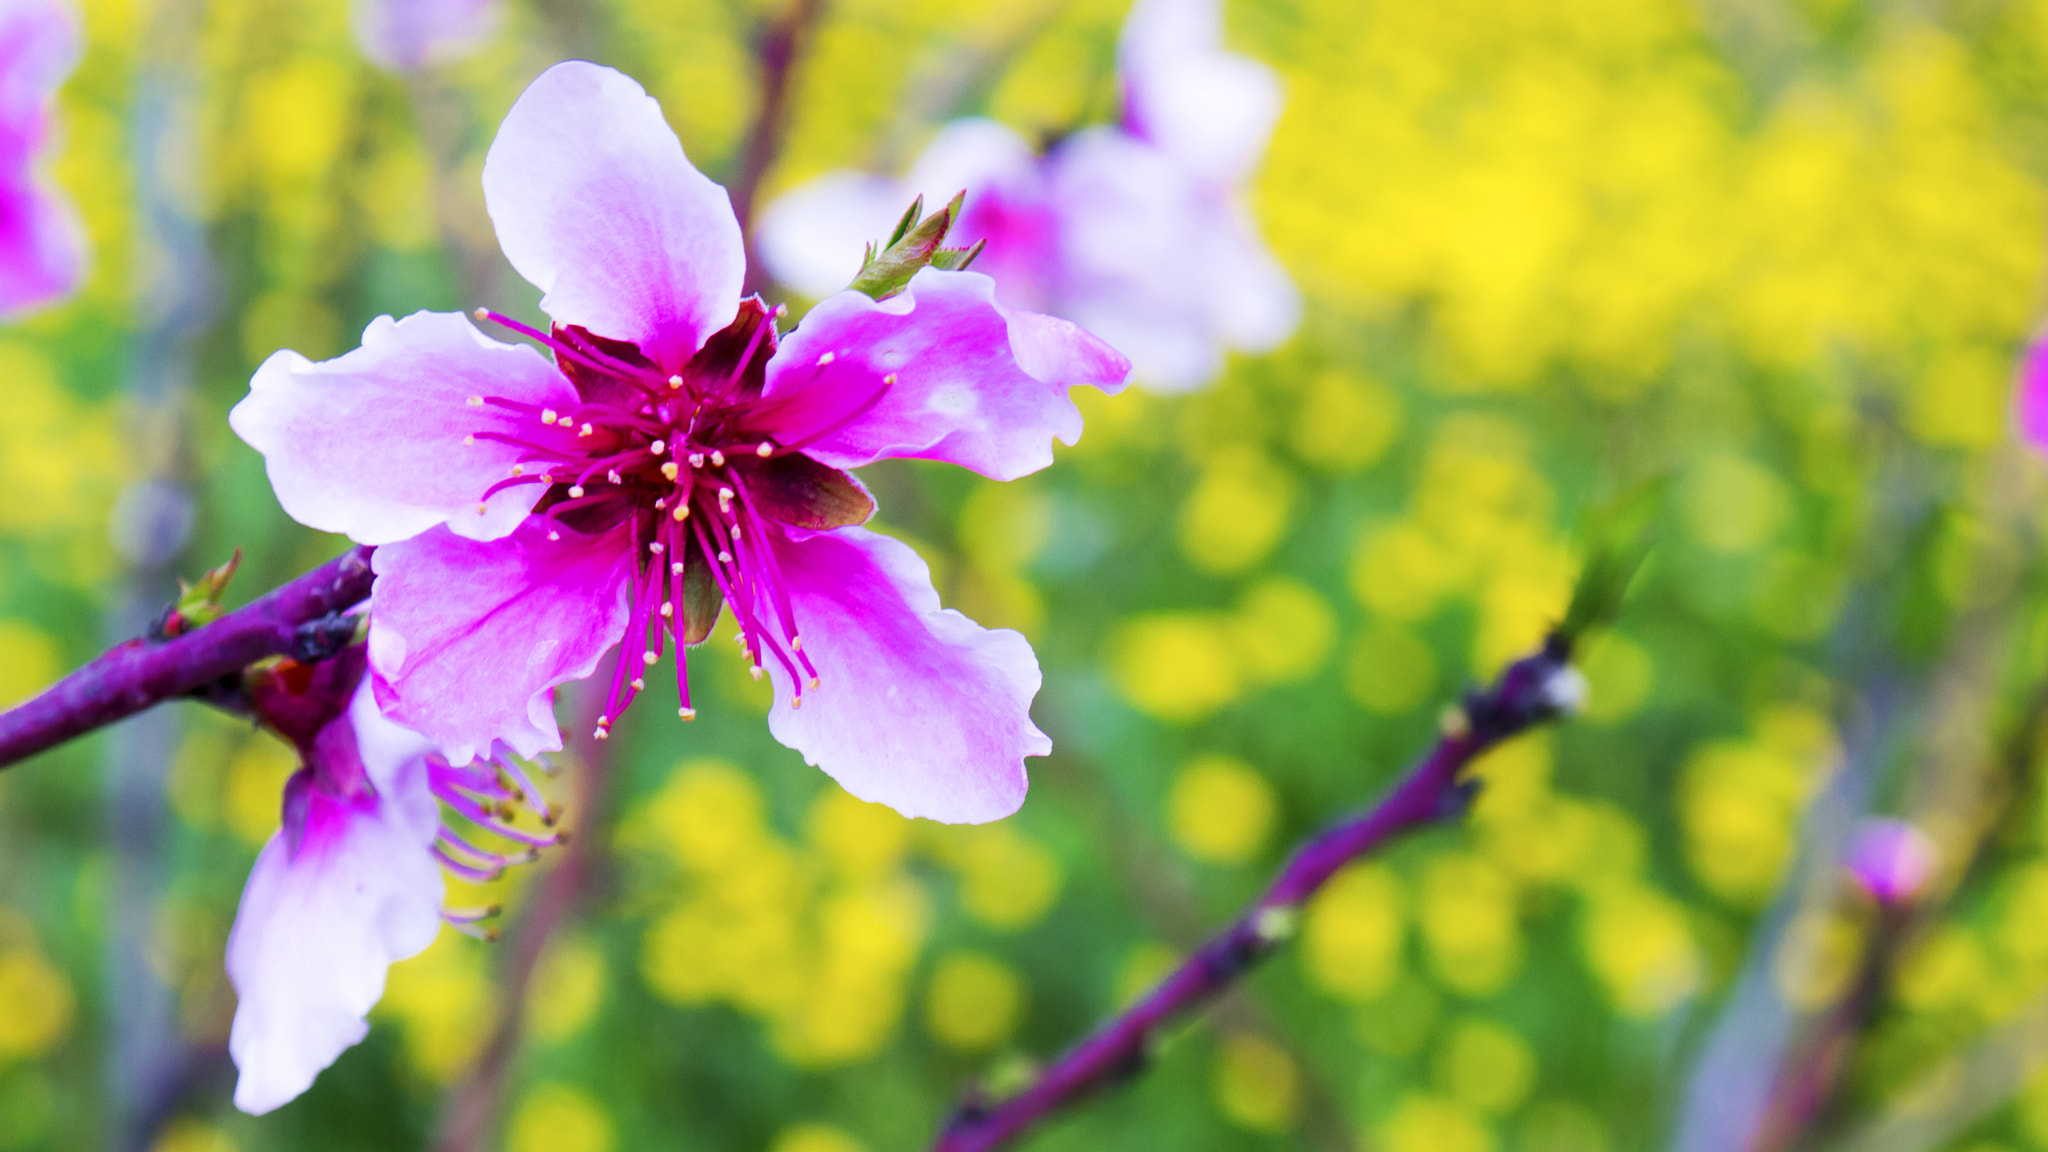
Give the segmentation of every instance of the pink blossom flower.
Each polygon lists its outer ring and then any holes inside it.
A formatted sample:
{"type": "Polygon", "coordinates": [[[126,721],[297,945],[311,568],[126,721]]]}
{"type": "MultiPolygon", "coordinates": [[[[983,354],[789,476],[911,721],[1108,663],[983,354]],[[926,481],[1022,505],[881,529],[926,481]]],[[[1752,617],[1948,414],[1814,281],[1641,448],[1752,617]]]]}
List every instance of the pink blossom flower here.
{"type": "Polygon", "coordinates": [[[727,606],[756,673],[774,680],[771,732],[859,796],[937,820],[982,821],[1013,812],[1025,794],[1024,758],[1050,750],[1028,713],[1041,676],[1027,641],[941,608],[925,565],[908,546],[863,527],[875,505],[847,470],[886,456],[946,460],[1003,480],[1050,464],[1052,439],[1073,443],[1082,429],[1070,386],[1121,387],[1129,363],[1070,322],[999,305],[985,275],[925,268],[883,301],[846,291],[821,302],[787,335],[758,299],[741,300],[742,240],[724,191],[693,169],[653,99],[614,70],[571,61],[540,76],[508,113],[483,169],[487,204],[510,263],[543,291],[551,333],[485,314],[551,348],[555,358],[486,338],[463,315],[428,313],[373,322],[358,350],[321,364],[281,351],[261,367],[230,422],[264,457],[280,502],[298,521],[378,546],[370,650],[378,700],[393,719],[430,737],[458,764],[502,740],[521,756],[560,747],[551,689],[591,674],[607,649],[624,642],[598,736],[606,736],[674,635],[682,717],[694,716],[681,646],[701,642],[727,606]]]}
{"type": "Polygon", "coordinates": [[[79,53],[77,31],[69,8],[58,0],[0,0],[0,317],[51,301],[69,291],[80,278],[83,260],[83,236],[71,212],[37,171],[38,161],[49,140],[51,113],[57,88],[76,63],[79,53]]]}
{"type": "Polygon", "coordinates": [[[502,15],[501,0],[355,0],[352,10],[354,30],[359,46],[367,57],[387,70],[402,72],[451,63],[473,52],[496,30],[502,15]]]}
{"type": "Polygon", "coordinates": [[[1873,818],[1860,823],[1852,836],[1846,860],[1851,878],[1881,904],[1893,905],[1914,900],[1924,891],[1933,874],[1937,853],[1934,842],[1917,827],[1905,821],[1887,818],[1873,818]]]}
{"type": "Polygon", "coordinates": [[[1221,0],[1141,0],[1127,18],[1118,55],[1125,108],[1119,125],[1087,127],[1040,155],[1015,132],[994,121],[968,118],[942,127],[901,182],[863,173],[837,171],[786,195],[764,210],[758,246],[775,277],[807,294],[822,295],[845,283],[858,266],[863,242],[888,224],[913,193],[941,203],[963,188],[969,197],[956,237],[963,242],[988,239],[990,251],[976,267],[992,275],[1006,304],[1050,311],[1075,320],[1132,356],[1138,379],[1157,390],[1182,391],[1208,382],[1220,370],[1223,350],[1264,351],[1287,339],[1298,323],[1300,301],[1290,279],[1261,243],[1241,195],[1278,117],[1282,97],[1270,69],[1221,49],[1221,0]]]}
{"type": "Polygon", "coordinates": [[[299,1096],[340,1054],[367,1034],[365,1015],[381,996],[388,966],[425,950],[445,920],[469,929],[484,913],[443,912],[443,867],[473,880],[484,880],[556,839],[505,825],[497,812],[522,802],[553,818],[528,778],[506,757],[491,769],[450,767],[423,738],[384,719],[375,705],[360,645],[311,668],[292,664],[252,677],[251,695],[264,722],[297,747],[303,766],[286,785],[281,829],[266,843],[252,869],[226,949],[226,969],[239,998],[228,1046],[240,1072],[234,1103],[245,1112],[263,1114],[299,1096]],[[443,803],[475,827],[523,845],[514,856],[482,848],[442,823],[443,803]]]}

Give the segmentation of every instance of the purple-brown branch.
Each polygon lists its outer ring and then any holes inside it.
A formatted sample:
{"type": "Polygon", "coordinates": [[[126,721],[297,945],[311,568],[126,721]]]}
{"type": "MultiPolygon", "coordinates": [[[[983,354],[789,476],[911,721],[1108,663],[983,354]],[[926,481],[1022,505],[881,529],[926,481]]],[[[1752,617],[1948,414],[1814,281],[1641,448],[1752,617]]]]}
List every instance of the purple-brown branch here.
{"type": "Polygon", "coordinates": [[[760,187],[779,152],[788,125],[790,89],[795,63],[806,37],[822,12],[823,0],[791,0],[788,9],[762,32],[757,48],[760,71],[759,105],[728,191],[744,239],[747,269],[744,292],[759,292],[766,287],[766,272],[755,250],[754,219],[760,187]]]}
{"type": "Polygon", "coordinates": [[[352,621],[340,626],[332,617],[368,598],[373,580],[369,547],[357,548],[194,631],[158,643],[138,638],[113,649],[75,671],[39,695],[0,715],[0,767],[5,767],[72,738],[116,722],[162,702],[205,690],[259,660],[282,655],[311,660],[327,655],[353,631],[352,621]]]}
{"type": "Polygon", "coordinates": [[[1431,752],[1376,805],[1312,838],[1292,856],[1263,895],[1141,1000],[1053,1061],[1028,1088],[997,1104],[971,1100],[958,1108],[932,1147],[932,1152],[988,1152],[1003,1147],[1052,1114],[1141,1070],[1159,1029],[1214,1000],[1293,933],[1303,904],[1344,866],[1403,833],[1463,813],[1472,794],[1462,771],[1485,750],[1561,713],[1573,702],[1568,640],[1554,635],[1541,650],[1511,665],[1489,689],[1469,695],[1431,752]]]}

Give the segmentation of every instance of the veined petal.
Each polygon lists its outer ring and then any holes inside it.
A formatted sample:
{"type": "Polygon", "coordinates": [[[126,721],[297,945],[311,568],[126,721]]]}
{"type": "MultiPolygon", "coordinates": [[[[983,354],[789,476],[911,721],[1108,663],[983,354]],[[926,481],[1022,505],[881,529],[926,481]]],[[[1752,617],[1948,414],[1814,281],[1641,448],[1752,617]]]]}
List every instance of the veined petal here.
{"type": "Polygon", "coordinates": [[[340,800],[310,787],[310,772],[295,778],[293,787],[308,788],[297,836],[280,829],[261,851],[244,892],[226,950],[226,970],[239,998],[228,1046],[240,1073],[234,1099],[238,1108],[255,1115],[271,1111],[301,1094],[321,1071],[366,1034],[365,1015],[381,996],[389,964],[424,951],[438,933],[444,888],[439,867],[430,853],[434,829],[422,830],[408,812],[434,804],[423,759],[411,758],[390,775],[379,794],[340,800]]]}
{"type": "Polygon", "coordinates": [[[679,371],[704,340],[731,321],[739,303],[745,264],[741,236],[726,192],[692,166],[657,104],[637,82],[612,69],[576,60],[555,65],[533,82],[509,111],[487,156],[482,177],[486,199],[502,248],[515,269],[545,293],[540,306],[559,323],[581,326],[599,336],[636,343],[666,371],[679,371]]]}
{"type": "Polygon", "coordinates": [[[860,798],[889,805],[904,815],[963,824],[1006,817],[1022,804],[1027,786],[1024,757],[1049,754],[1051,742],[1030,720],[1029,707],[1042,681],[1036,658],[1024,637],[1013,630],[986,630],[957,611],[942,609],[925,564],[906,544],[864,528],[850,527],[819,534],[790,529],[773,542],[808,656],[818,669],[820,685],[804,691],[801,708],[790,705],[795,686],[778,660],[767,661],[777,692],[769,717],[771,733],[860,798]]]}
{"type": "Polygon", "coordinates": [[[1126,130],[1162,149],[1194,174],[1220,185],[1242,177],[1255,165],[1280,114],[1284,98],[1273,70],[1257,62],[1222,50],[1222,0],[1139,0],[1127,17],[1119,47],[1119,69],[1124,89],[1126,130]]]}
{"type": "Polygon", "coordinates": [[[379,704],[392,720],[430,737],[454,765],[468,762],[500,739],[523,758],[563,747],[552,707],[552,688],[590,675],[604,652],[619,641],[625,630],[632,541],[630,524],[592,536],[533,517],[500,541],[477,542],[437,529],[376,551],[369,651],[379,704]]]}
{"type": "Polygon", "coordinates": [[[1051,464],[1053,439],[1072,444],[1080,435],[1082,420],[1067,391],[1084,383],[1114,394],[1123,387],[1130,367],[1121,356],[1081,329],[1027,313],[1012,313],[996,303],[989,278],[973,273],[923,269],[902,292],[880,303],[851,290],[819,303],[784,341],[769,366],[763,401],[780,402],[771,429],[784,444],[820,436],[803,451],[831,467],[852,468],[886,456],[942,459],[1006,481],[1051,464]],[[1021,330],[1022,349],[1012,342],[1021,330]]]}
{"type": "Polygon", "coordinates": [[[315,363],[290,350],[275,353],[258,368],[247,396],[230,412],[229,422],[240,437],[262,454],[279,502],[295,520],[324,531],[344,533],[360,543],[384,545],[446,522],[460,535],[487,540],[506,534],[528,514],[544,488],[538,484],[513,486],[479,500],[523,455],[518,447],[471,436],[478,433],[528,435],[533,422],[498,406],[471,402],[486,396],[566,409],[577,401],[575,391],[557,369],[531,347],[499,343],[484,336],[462,314],[421,312],[399,321],[379,316],[364,332],[361,347],[334,360],[315,363]]]}

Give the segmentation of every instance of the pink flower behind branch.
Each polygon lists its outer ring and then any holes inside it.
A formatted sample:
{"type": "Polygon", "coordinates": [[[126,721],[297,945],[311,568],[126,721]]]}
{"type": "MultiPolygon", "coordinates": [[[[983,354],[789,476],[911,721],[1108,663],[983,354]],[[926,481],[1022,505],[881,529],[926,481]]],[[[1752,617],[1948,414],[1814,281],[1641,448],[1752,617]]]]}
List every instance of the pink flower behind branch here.
{"type": "Polygon", "coordinates": [[[906,546],[863,528],[875,503],[848,470],[887,457],[945,460],[1005,480],[1049,465],[1053,439],[1072,444],[1082,429],[1071,387],[1121,388],[1130,365],[1073,323],[999,304],[987,276],[925,268],[880,302],[850,290],[825,300],[788,334],[757,298],[740,299],[745,256],[726,192],[693,169],[652,97],[617,71],[571,61],[540,76],[508,113],[483,169],[487,204],[510,263],[543,291],[551,332],[480,312],[553,352],[488,340],[462,315],[426,313],[372,323],[359,350],[322,364],[282,351],[263,364],[230,422],[264,457],[281,504],[301,522],[378,545],[369,649],[378,699],[392,718],[431,737],[459,765],[501,740],[523,756],[561,746],[552,689],[590,675],[607,649],[624,644],[596,736],[605,739],[673,639],[681,717],[694,717],[683,649],[705,640],[721,610],[732,612],[754,674],[775,683],[770,731],[860,796],[936,820],[983,821],[1013,812],[1025,794],[1024,759],[1050,750],[1028,713],[1041,678],[1028,642],[940,607],[925,566],[906,546]]]}
{"type": "Polygon", "coordinates": [[[1918,898],[1932,878],[1937,860],[1937,850],[1933,841],[1917,827],[1905,821],[1887,818],[1874,818],[1862,822],[1853,832],[1846,859],[1847,868],[1852,879],[1880,904],[1895,905],[1910,902],[1918,898]]]}
{"type": "Polygon", "coordinates": [[[0,0],[0,318],[46,303],[72,290],[81,275],[84,249],[82,232],[68,207],[51,188],[38,169],[51,135],[51,115],[56,91],[79,59],[78,33],[71,11],[61,0],[0,0]]]}
{"type": "Polygon", "coordinates": [[[476,49],[495,32],[502,17],[502,0],[354,0],[352,15],[356,38],[363,53],[377,65],[398,73],[456,62],[476,49]]]}
{"type": "Polygon", "coordinates": [[[940,203],[965,188],[969,198],[956,237],[963,244],[986,239],[990,248],[976,267],[992,276],[1005,303],[1050,311],[1077,321],[1131,356],[1139,379],[1156,390],[1181,391],[1205,384],[1220,371],[1224,349],[1255,352],[1278,346],[1298,324],[1300,301],[1291,281],[1261,242],[1241,196],[1282,108],[1279,86],[1269,68],[1222,50],[1220,0],[1142,0],[1127,18],[1118,55],[1125,110],[1118,124],[1085,128],[1040,155],[1013,130],[987,119],[959,120],[940,129],[902,182],[851,172],[833,173],[784,196],[764,211],[758,244],[776,278],[812,296],[843,287],[858,266],[862,243],[889,224],[912,194],[940,203]]]}
{"type": "Polygon", "coordinates": [[[298,749],[303,765],[286,786],[281,827],[260,852],[246,886],[226,950],[226,969],[239,998],[228,1047],[240,1072],[234,1103],[251,1114],[269,1112],[302,1094],[322,1070],[367,1034],[366,1014],[381,996],[389,965],[417,954],[431,944],[444,920],[469,930],[480,914],[443,911],[443,868],[471,879],[487,878],[556,839],[552,834],[537,836],[502,823],[502,811],[524,803],[553,818],[525,776],[507,758],[487,767],[452,768],[425,739],[385,719],[376,707],[360,647],[311,668],[290,664],[252,676],[250,690],[261,720],[298,749]],[[511,855],[476,846],[478,831],[500,836],[520,845],[511,855]],[[443,822],[443,805],[465,818],[467,832],[457,832],[443,822]]]}

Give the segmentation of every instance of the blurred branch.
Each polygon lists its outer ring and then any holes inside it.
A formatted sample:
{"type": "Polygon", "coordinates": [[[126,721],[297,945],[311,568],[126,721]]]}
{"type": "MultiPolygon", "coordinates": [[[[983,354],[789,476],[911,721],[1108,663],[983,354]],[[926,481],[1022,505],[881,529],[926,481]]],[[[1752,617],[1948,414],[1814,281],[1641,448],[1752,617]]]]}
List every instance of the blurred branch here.
{"type": "MultiPolygon", "coordinates": [[[[601,871],[602,847],[598,832],[609,791],[612,751],[618,742],[585,739],[581,741],[572,811],[579,817],[576,832],[557,862],[540,883],[539,890],[508,942],[497,1001],[498,1015],[482,1053],[445,1104],[435,1148],[439,1152],[476,1152],[492,1146],[490,1138],[502,1108],[510,1073],[523,1035],[531,980],[548,945],[584,903],[601,871]]],[[[604,701],[615,651],[581,688],[574,732],[593,732],[604,701]]]]}
{"type": "Polygon", "coordinates": [[[766,286],[765,271],[754,250],[754,212],[760,188],[784,141],[788,127],[790,89],[794,64],[806,38],[821,15],[824,0],[792,0],[785,12],[762,32],[756,49],[760,65],[760,92],[757,113],[747,136],[734,178],[728,186],[732,206],[744,237],[747,252],[745,292],[758,292],[766,286]]]}
{"type": "Polygon", "coordinates": [[[1161,1029],[1215,999],[1294,934],[1304,903],[1345,866],[1405,833],[1463,815],[1475,790],[1462,774],[1475,758],[1499,743],[1566,712],[1576,703],[1583,685],[1569,661],[1572,641],[1558,632],[1538,651],[1510,665],[1490,688],[1472,693],[1446,717],[1444,732],[1431,752],[1376,805],[1313,838],[1290,858],[1264,895],[1138,1002],[1052,1062],[1026,1090],[996,1104],[970,1098],[953,1114],[933,1146],[933,1152],[986,1152],[1003,1147],[1057,1111],[1139,1074],[1161,1029]]]}
{"type": "MultiPolygon", "coordinates": [[[[279,655],[316,660],[336,640],[345,640],[332,617],[367,598],[373,582],[369,547],[358,547],[203,627],[157,644],[138,638],[111,649],[28,701],[0,715],[0,768],[75,737],[126,718],[162,702],[201,691],[257,661],[279,655]]],[[[353,635],[353,621],[344,630],[353,635]]]]}

